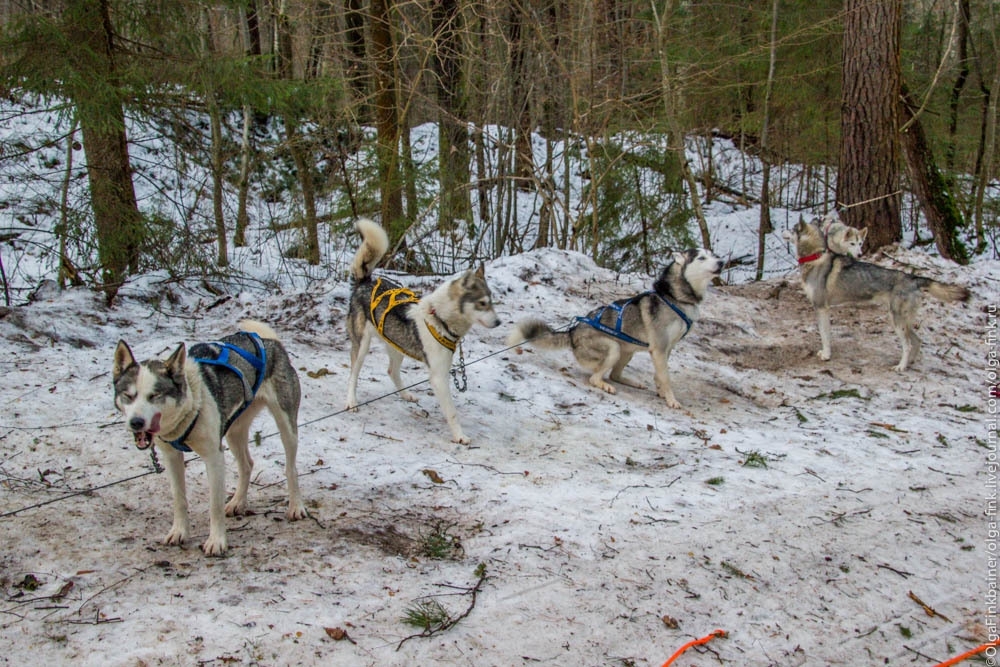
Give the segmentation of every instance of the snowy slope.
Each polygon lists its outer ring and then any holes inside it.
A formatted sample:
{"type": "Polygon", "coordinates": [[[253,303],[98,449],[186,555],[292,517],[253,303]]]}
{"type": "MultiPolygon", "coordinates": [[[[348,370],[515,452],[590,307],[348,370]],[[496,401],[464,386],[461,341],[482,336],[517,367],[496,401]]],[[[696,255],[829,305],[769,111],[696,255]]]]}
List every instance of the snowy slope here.
{"type": "MultiPolygon", "coordinates": [[[[385,397],[352,414],[342,412],[349,354],[343,323],[349,284],[337,278],[223,301],[173,285],[174,301],[149,299],[155,283],[108,311],[91,291],[42,292],[34,304],[5,311],[1,320],[0,514],[1,552],[0,663],[124,665],[660,665],[679,645],[720,627],[730,635],[685,654],[678,666],[933,664],[983,641],[988,548],[984,510],[987,491],[985,307],[997,304],[997,262],[958,269],[916,252],[898,251],[896,258],[925,274],[970,286],[976,296],[969,305],[924,304],[924,355],[912,372],[895,373],[898,345],[880,308],[843,308],[834,314],[834,360],[820,363],[815,323],[792,272],[759,284],[713,287],[692,332],[676,349],[670,365],[682,411],[668,410],[654,394],[649,357],[637,356],[629,370],[650,389],[622,388],[615,397],[593,390],[568,353],[503,349],[509,322],[532,314],[561,326],[597,304],[646,288],[649,277],[616,274],[575,253],[545,250],[492,261],[486,268],[505,326],[473,330],[465,343],[469,387],[455,398],[472,447],[454,445],[427,384],[418,387],[418,404],[385,397]],[[188,463],[194,541],[184,549],[158,544],[170,524],[168,482],[133,445],[112,404],[109,372],[114,343],[124,336],[140,356],[163,354],[180,340],[205,340],[226,333],[245,315],[270,321],[286,341],[304,386],[299,473],[311,520],[286,523],[281,449],[269,418],[260,417],[251,517],[228,520],[230,556],[208,560],[196,549],[207,533],[207,494],[202,463],[188,463]],[[408,609],[430,595],[461,621],[448,631],[400,642],[420,631],[400,621],[408,609]],[[432,534],[452,541],[445,559],[433,559],[419,550],[432,534]],[[481,563],[487,576],[473,604],[471,593],[481,563]],[[30,506],[103,485],[110,486],[38,507],[30,506]],[[940,613],[929,617],[910,592],[940,613]]],[[[362,402],[391,392],[383,350],[376,344],[358,385],[362,402]]],[[[415,383],[427,378],[422,368],[407,361],[403,377],[415,383]]],[[[409,283],[426,292],[436,281],[424,277],[409,283]]]]}

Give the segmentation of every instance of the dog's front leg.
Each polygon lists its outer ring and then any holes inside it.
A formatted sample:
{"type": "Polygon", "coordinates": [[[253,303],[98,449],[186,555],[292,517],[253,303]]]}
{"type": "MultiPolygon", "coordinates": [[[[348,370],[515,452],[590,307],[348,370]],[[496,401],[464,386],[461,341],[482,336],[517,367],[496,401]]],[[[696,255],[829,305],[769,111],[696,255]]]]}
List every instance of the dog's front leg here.
{"type": "Polygon", "coordinates": [[[829,308],[825,307],[818,307],[816,310],[818,326],[821,342],[821,349],[818,353],[819,358],[824,361],[830,360],[831,356],[831,325],[829,308]]]}
{"type": "Polygon", "coordinates": [[[202,548],[207,556],[223,556],[227,549],[227,542],[225,530],[225,475],[224,454],[220,446],[213,447],[202,455],[206,468],[207,480],[209,485],[210,515],[210,526],[209,535],[202,548]]]}
{"type": "Polygon", "coordinates": [[[457,417],[457,411],[450,392],[447,371],[443,373],[437,372],[431,369],[430,383],[444,414],[452,433],[452,441],[461,444],[470,444],[471,440],[464,433],[457,417]]]}
{"type": "Polygon", "coordinates": [[[173,503],[173,523],[170,531],[163,540],[164,545],[182,545],[191,532],[186,495],[185,471],[184,454],[170,445],[166,444],[162,446],[157,445],[164,459],[170,482],[173,503]]]}
{"type": "Polygon", "coordinates": [[[668,365],[669,353],[664,351],[657,346],[655,349],[651,343],[650,352],[654,366],[655,380],[659,396],[665,400],[668,407],[676,410],[682,407],[675,397],[670,380],[668,370],[668,365]]]}

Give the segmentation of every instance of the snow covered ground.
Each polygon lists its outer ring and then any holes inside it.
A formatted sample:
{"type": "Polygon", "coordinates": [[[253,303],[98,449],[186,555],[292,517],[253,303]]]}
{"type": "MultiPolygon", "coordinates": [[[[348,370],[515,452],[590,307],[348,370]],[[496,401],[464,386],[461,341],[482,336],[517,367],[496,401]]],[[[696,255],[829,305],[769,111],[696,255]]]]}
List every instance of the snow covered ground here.
{"type": "MultiPolygon", "coordinates": [[[[542,250],[490,262],[486,271],[506,327],[473,330],[465,342],[469,391],[455,396],[471,446],[454,445],[427,384],[418,387],[418,404],[391,397],[343,414],[349,352],[343,322],[350,284],[340,278],[222,301],[176,286],[136,291],[112,311],[90,290],[42,291],[31,305],[5,310],[0,318],[0,585],[0,663],[102,665],[659,665],[682,644],[720,628],[729,635],[686,653],[676,665],[930,665],[987,640],[987,559],[997,554],[987,535],[988,458],[997,452],[988,437],[987,333],[996,333],[997,261],[960,268],[905,249],[877,261],[970,286],[975,296],[968,305],[924,304],[924,355],[911,372],[895,373],[899,346],[880,307],[836,310],[833,361],[818,361],[816,325],[793,272],[760,283],[712,288],[697,323],[670,360],[680,411],[667,409],[653,391],[649,357],[636,357],[629,369],[649,387],[606,395],[590,387],[569,353],[504,350],[509,323],[532,314],[561,326],[593,306],[647,288],[648,277],[614,274],[576,253],[542,250]],[[206,559],[197,548],[207,533],[207,495],[201,462],[187,464],[195,538],[184,549],[159,544],[170,523],[168,480],[135,448],[111,401],[110,364],[115,342],[125,337],[139,356],[162,355],[179,341],[212,340],[248,316],[270,321],[286,342],[304,387],[299,475],[311,519],[285,522],[281,447],[268,416],[260,418],[251,516],[227,520],[231,553],[224,559],[206,559]],[[427,637],[401,619],[430,598],[458,623],[427,637]]],[[[390,393],[384,353],[377,344],[358,384],[361,401],[390,393]]],[[[408,361],[405,380],[424,381],[424,369],[408,361]]],[[[408,282],[425,293],[437,281],[421,277],[408,282]]]]}

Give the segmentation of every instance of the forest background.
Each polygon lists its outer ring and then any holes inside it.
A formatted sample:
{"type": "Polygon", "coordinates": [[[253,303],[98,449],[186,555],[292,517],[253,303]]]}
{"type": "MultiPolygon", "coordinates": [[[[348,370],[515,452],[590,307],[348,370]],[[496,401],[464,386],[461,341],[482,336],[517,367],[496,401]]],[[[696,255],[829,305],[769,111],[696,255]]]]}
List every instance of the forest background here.
{"type": "MultiPolygon", "coordinates": [[[[231,247],[244,245],[250,222],[298,232],[286,255],[318,265],[323,237],[342,236],[357,216],[374,216],[390,230],[395,267],[415,272],[455,270],[482,260],[544,246],[585,251],[604,266],[648,270],[670,245],[713,244],[701,207],[716,198],[761,208],[759,253],[755,260],[760,278],[771,203],[809,215],[837,210],[849,224],[868,228],[872,248],[900,240],[905,226],[916,243],[935,243],[939,254],[964,264],[978,253],[997,254],[998,203],[988,195],[997,173],[997,92],[1000,88],[1000,7],[988,0],[749,2],[577,0],[243,0],[217,3],[186,0],[2,0],[0,77],[8,123],[14,114],[55,114],[61,131],[0,146],[0,166],[64,144],[64,159],[35,160],[19,197],[2,202],[12,219],[1,240],[16,249],[23,233],[48,225],[52,243],[43,243],[62,284],[85,284],[103,290],[110,302],[131,275],[165,267],[175,275],[227,276],[231,247]],[[198,164],[207,179],[184,196],[136,197],[135,127],[160,147],[156,168],[172,168],[180,181],[198,164]],[[740,182],[716,180],[713,147],[720,138],[732,141],[747,164],[740,182]],[[411,130],[426,124],[435,125],[440,149],[434,161],[414,159],[411,130]],[[284,216],[251,222],[247,203],[252,197],[287,203],[284,216]],[[526,217],[515,201],[527,193],[536,203],[526,217]],[[573,193],[574,176],[585,184],[573,193]]],[[[7,305],[22,296],[3,273],[7,305]]]]}

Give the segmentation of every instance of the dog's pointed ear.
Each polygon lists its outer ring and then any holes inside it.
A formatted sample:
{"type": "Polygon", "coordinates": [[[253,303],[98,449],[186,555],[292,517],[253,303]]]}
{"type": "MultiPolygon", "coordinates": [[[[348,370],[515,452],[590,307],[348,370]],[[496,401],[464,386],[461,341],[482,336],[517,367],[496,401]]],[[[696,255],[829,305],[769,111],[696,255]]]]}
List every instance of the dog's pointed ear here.
{"type": "Polygon", "coordinates": [[[484,262],[481,262],[475,274],[479,279],[485,279],[485,266],[484,262]]]}
{"type": "Polygon", "coordinates": [[[166,368],[167,372],[174,376],[184,377],[184,368],[186,361],[186,347],[183,341],[164,363],[166,368]]]}
{"type": "Polygon", "coordinates": [[[869,228],[865,227],[859,230],[859,234],[862,241],[864,241],[867,237],[868,229],[869,228]]]}
{"type": "Polygon", "coordinates": [[[127,344],[124,340],[119,340],[114,355],[112,374],[113,382],[117,380],[127,368],[136,363],[133,353],[127,344]]]}

